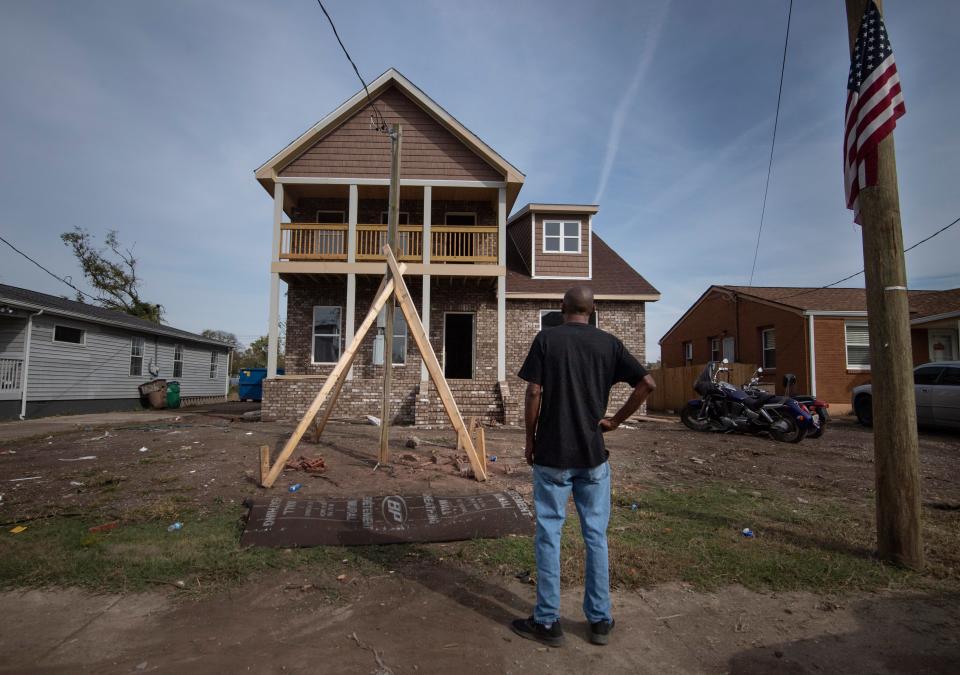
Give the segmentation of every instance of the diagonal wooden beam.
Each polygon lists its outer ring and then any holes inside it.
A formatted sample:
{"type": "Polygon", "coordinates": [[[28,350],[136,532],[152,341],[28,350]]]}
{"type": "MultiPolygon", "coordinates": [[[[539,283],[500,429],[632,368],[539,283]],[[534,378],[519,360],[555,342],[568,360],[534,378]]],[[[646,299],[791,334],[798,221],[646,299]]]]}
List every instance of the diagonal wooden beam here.
{"type": "Polygon", "coordinates": [[[397,301],[407,321],[408,329],[412,334],[439,394],[451,423],[458,435],[462,439],[477,481],[487,481],[487,472],[477,453],[473,442],[432,347],[427,337],[413,301],[402,277],[402,271],[389,246],[385,246],[383,250],[389,267],[392,271],[397,301]]]}
{"type": "MultiPolygon", "coordinates": [[[[286,443],[266,477],[262,482],[263,487],[268,488],[272,486],[282,471],[285,463],[297,446],[342,374],[349,370],[360,344],[375,321],[380,310],[393,295],[395,288],[394,280],[384,279],[367,315],[355,334],[350,344],[344,352],[306,412],[291,437],[286,443]]],[[[393,270],[394,275],[399,278],[406,266],[400,266],[393,270]]]]}

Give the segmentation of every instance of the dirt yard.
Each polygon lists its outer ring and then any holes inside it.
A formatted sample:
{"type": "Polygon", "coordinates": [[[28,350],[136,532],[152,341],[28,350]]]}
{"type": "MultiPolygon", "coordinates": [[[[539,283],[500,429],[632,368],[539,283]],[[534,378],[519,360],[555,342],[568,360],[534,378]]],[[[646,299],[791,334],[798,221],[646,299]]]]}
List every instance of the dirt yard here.
{"type": "Polygon", "coordinates": [[[960,437],[930,432],[920,435],[927,570],[921,575],[887,567],[874,560],[872,433],[846,420],[837,421],[822,438],[791,446],[746,436],[695,434],[672,420],[634,422],[608,436],[615,487],[610,539],[617,631],[605,650],[588,645],[579,604],[582,553],[572,512],[563,551],[565,648],[551,651],[515,637],[505,626],[510,618],[529,614],[533,599],[531,542],[525,537],[461,543],[278,551],[238,549],[237,538],[244,497],[285,493],[290,483],[303,483],[300,495],[333,496],[431,492],[465,494],[509,488],[530,495],[530,471],[522,459],[522,431],[499,428],[486,430],[491,480],[484,486],[459,475],[453,432],[393,428],[393,462],[375,469],[378,428],[362,424],[332,423],[318,446],[304,442],[295,456],[323,456],[328,469],[320,478],[288,470],[269,492],[255,486],[259,445],[280,446],[294,425],[233,420],[229,409],[57,432],[7,441],[0,434],[0,584],[7,589],[0,594],[0,672],[55,672],[449,672],[470,663],[472,672],[776,672],[957,672],[960,658],[960,437]],[[180,533],[165,529],[175,520],[185,523],[180,533]],[[752,540],[740,535],[745,526],[755,531],[752,540]]]}

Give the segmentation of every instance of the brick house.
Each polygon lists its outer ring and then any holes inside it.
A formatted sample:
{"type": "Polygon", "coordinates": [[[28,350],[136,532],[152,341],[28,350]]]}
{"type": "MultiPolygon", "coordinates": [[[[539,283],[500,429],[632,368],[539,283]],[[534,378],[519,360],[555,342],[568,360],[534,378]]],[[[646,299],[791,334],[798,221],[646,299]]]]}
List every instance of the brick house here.
{"type": "MultiPolygon", "coordinates": [[[[869,347],[865,290],[852,288],[745,287],[712,285],[659,340],[663,367],[673,367],[727,358],[734,362],[757,364],[769,372],[764,381],[775,381],[777,392],[782,392],[782,375],[789,372],[798,376],[798,391],[813,394],[829,402],[841,412],[849,410],[851,388],[870,380],[869,347]]],[[[960,324],[960,289],[940,291],[909,291],[913,360],[915,364],[960,358],[958,343],[960,324]]]]}
{"type": "MultiPolygon", "coordinates": [[[[556,322],[563,291],[579,282],[590,284],[597,295],[597,324],[621,338],[636,356],[644,359],[645,303],[660,299],[658,291],[601,240],[592,227],[596,205],[528,204],[508,218],[524,182],[524,175],[393,68],[369,84],[370,95],[388,124],[399,122],[403,130],[398,258],[408,264],[405,278],[427,332],[463,414],[512,425],[519,421],[522,391],[516,374],[535,332],[556,322]]],[[[302,416],[367,312],[385,269],[381,248],[385,242],[390,163],[390,140],[371,129],[367,93],[360,91],[257,169],[256,178],[274,199],[274,233],[271,267],[268,378],[264,385],[263,416],[268,419],[302,416]],[[285,375],[276,375],[280,280],[287,284],[285,375]]],[[[427,425],[446,423],[442,407],[399,311],[394,338],[392,422],[427,425]]],[[[383,374],[383,323],[364,340],[337,404],[336,415],[378,414],[383,374]]]]}

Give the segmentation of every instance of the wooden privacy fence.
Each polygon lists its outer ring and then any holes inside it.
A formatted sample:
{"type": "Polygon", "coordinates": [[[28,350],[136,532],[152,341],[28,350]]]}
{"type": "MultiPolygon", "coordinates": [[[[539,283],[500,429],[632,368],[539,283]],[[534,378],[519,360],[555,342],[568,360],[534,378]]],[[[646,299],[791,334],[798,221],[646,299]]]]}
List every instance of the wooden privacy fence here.
{"type": "MultiPolygon", "coordinates": [[[[707,364],[701,364],[670,368],[663,368],[649,371],[657,385],[656,389],[647,400],[647,409],[661,411],[669,410],[680,411],[689,399],[700,397],[693,389],[694,383],[707,364]]],[[[721,378],[737,386],[741,386],[751,378],[755,371],[757,366],[753,364],[731,363],[726,366],[731,369],[729,373],[722,373],[721,378]]]]}

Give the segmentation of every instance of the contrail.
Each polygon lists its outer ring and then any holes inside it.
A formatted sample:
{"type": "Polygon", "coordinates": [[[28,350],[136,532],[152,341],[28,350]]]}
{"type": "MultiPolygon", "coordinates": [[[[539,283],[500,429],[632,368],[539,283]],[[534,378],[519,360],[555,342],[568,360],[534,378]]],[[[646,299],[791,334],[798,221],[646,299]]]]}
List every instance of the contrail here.
{"type": "Polygon", "coordinates": [[[626,117],[652,61],[666,20],[670,5],[670,0],[661,5],[659,12],[653,20],[632,80],[615,108],[606,146],[606,153],[595,197],[593,203],[598,204],[604,192],[615,161],[626,117]]]}

